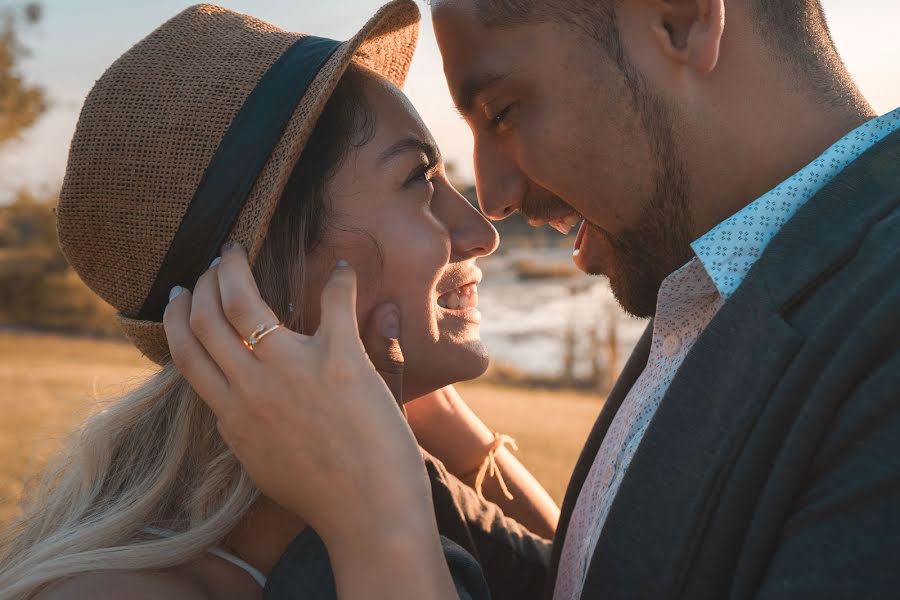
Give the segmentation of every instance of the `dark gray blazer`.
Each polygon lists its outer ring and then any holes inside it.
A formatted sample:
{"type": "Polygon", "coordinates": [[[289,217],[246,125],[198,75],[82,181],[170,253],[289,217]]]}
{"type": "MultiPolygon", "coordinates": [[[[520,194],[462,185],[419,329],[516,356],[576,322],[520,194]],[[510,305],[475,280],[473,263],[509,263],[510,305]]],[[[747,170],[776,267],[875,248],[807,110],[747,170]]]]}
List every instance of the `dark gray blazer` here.
{"type": "MultiPolygon", "coordinates": [[[[900,155],[900,132],[895,132],[852,163],[786,223],[739,288],[698,339],[671,384],[638,449],[614,501],[588,572],[583,599],[764,599],[900,598],[900,155]]],[[[651,328],[647,329],[603,408],[572,475],[549,566],[545,566],[539,544],[488,509],[482,512],[455,486],[450,486],[451,503],[462,503],[462,531],[472,544],[465,552],[478,559],[494,600],[550,598],[559,555],[574,504],[610,422],[647,361],[651,328]]]]}
{"type": "MultiPolygon", "coordinates": [[[[647,431],[616,496],[588,572],[583,598],[732,598],[900,598],[900,209],[900,135],[898,131],[864,154],[800,209],[771,243],[744,282],[701,335],[675,377],[647,431]]],[[[552,589],[558,557],[574,503],[613,416],[646,363],[649,350],[649,327],[596,423],[575,470],[565,500],[547,589],[552,589]]]]}

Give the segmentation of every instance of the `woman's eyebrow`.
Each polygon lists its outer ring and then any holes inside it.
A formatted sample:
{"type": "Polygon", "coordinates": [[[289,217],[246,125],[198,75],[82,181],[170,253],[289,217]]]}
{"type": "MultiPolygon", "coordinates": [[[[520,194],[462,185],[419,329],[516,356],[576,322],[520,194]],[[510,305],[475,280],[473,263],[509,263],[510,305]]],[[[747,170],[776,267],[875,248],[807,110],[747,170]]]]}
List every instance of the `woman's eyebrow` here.
{"type": "Polygon", "coordinates": [[[415,152],[424,154],[428,158],[429,162],[437,162],[440,158],[440,152],[434,144],[427,142],[415,137],[408,137],[400,140],[388,147],[379,157],[377,161],[379,164],[383,163],[396,156],[408,152],[415,152]]]}

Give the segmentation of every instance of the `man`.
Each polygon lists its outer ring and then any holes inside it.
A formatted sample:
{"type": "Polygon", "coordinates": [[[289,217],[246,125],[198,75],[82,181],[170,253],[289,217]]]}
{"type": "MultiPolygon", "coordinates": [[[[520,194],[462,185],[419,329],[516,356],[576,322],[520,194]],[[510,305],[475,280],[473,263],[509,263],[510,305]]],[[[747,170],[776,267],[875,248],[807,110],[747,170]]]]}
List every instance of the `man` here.
{"type": "Polygon", "coordinates": [[[479,203],[496,220],[520,211],[534,223],[565,219],[574,212],[585,219],[575,241],[575,262],[584,272],[606,275],[619,302],[631,314],[654,318],[599,419],[576,469],[563,507],[550,578],[556,600],[601,597],[712,597],[786,594],[869,597],[895,594],[895,571],[885,557],[896,555],[900,512],[898,445],[898,327],[900,152],[900,110],[877,119],[845,69],[831,39],[820,3],[814,0],[691,0],[615,2],[608,0],[442,0],[433,3],[433,19],[452,96],[473,132],[479,203]]]}
{"type": "MultiPolygon", "coordinates": [[[[478,195],[484,212],[495,219],[520,211],[535,224],[549,222],[564,230],[583,217],[575,242],[575,263],[586,272],[606,275],[624,310],[653,319],[610,396],[584,448],[566,496],[550,562],[534,582],[533,573],[503,576],[488,564],[506,553],[511,570],[521,549],[496,518],[467,519],[494,598],[867,598],[895,596],[900,578],[900,420],[900,110],[877,118],[841,64],[817,0],[435,0],[432,13],[450,90],[474,135],[478,195]]],[[[390,597],[413,597],[422,590],[446,590],[434,565],[434,535],[419,521],[412,494],[388,499],[414,516],[413,534],[390,509],[356,522],[363,529],[386,523],[405,544],[366,556],[366,579],[387,590],[392,565],[403,564],[406,581],[391,588],[390,597]]],[[[264,460],[248,450],[252,417],[245,410],[225,424],[250,472],[265,481],[264,460]]],[[[353,369],[340,388],[364,396],[369,374],[353,369]]],[[[300,495],[271,476],[275,498],[300,495]]],[[[290,372],[274,352],[261,362],[283,374],[290,372]]],[[[334,554],[345,557],[352,544],[334,537],[334,554]]],[[[313,399],[341,398],[325,382],[313,399]]],[[[346,461],[367,461],[364,450],[347,451],[346,461]]],[[[349,290],[346,272],[335,279],[349,290]]],[[[249,300],[240,313],[257,311],[249,300]]],[[[306,510],[314,497],[301,495],[306,510]]]]}

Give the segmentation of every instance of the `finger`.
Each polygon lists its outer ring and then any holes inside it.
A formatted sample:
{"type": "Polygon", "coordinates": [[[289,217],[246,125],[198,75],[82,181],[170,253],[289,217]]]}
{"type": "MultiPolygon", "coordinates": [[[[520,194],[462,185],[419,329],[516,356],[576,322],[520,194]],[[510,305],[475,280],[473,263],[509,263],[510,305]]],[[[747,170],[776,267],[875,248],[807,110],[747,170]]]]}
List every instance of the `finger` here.
{"type": "Polygon", "coordinates": [[[195,391],[210,407],[216,413],[223,408],[221,404],[227,399],[229,385],[224,375],[192,332],[189,322],[192,298],[190,291],[177,287],[170,296],[170,300],[163,315],[163,323],[172,359],[177,368],[195,391]]]}
{"type": "Polygon", "coordinates": [[[220,263],[211,267],[199,279],[194,289],[191,310],[190,323],[192,331],[229,381],[240,371],[257,360],[244,345],[242,339],[230,322],[223,309],[223,300],[220,289],[219,276],[220,263]]]}
{"type": "Polygon", "coordinates": [[[359,346],[359,330],[356,318],[356,273],[345,261],[339,261],[324,287],[321,297],[321,312],[319,329],[317,334],[325,337],[328,345],[346,349],[359,346]]]}
{"type": "MultiPolygon", "coordinates": [[[[224,316],[241,340],[247,340],[259,325],[270,326],[281,322],[262,298],[252,272],[246,252],[237,244],[223,250],[222,259],[217,269],[218,287],[221,295],[220,301],[224,316]]],[[[269,334],[254,347],[252,353],[264,360],[267,356],[284,356],[289,340],[288,330],[282,328],[269,334]]],[[[247,347],[241,347],[245,352],[247,347]]]]}
{"type": "Polygon", "coordinates": [[[362,338],[365,349],[371,361],[387,385],[401,409],[403,408],[403,383],[404,361],[399,341],[400,333],[400,314],[397,305],[386,303],[378,306],[374,309],[368,319],[362,338]]]}

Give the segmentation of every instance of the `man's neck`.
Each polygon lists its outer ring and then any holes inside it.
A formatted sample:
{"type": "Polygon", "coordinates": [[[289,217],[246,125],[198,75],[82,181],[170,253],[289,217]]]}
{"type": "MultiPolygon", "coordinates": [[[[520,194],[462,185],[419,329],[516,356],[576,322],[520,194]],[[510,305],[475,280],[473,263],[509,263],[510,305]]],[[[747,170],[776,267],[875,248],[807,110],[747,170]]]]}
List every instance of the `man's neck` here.
{"type": "Polygon", "coordinates": [[[754,105],[754,114],[738,127],[730,129],[730,139],[722,136],[720,146],[717,150],[718,159],[704,169],[706,185],[695,187],[695,239],[743,208],[810,163],[846,134],[875,116],[874,111],[866,104],[854,103],[839,109],[821,107],[794,97],[783,102],[767,102],[760,111],[754,105]]]}

